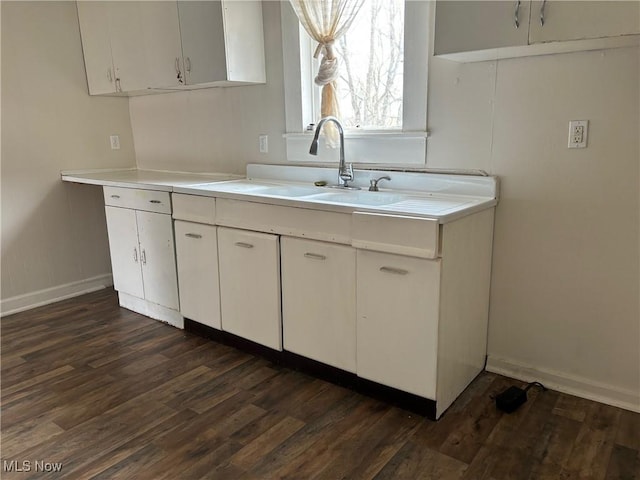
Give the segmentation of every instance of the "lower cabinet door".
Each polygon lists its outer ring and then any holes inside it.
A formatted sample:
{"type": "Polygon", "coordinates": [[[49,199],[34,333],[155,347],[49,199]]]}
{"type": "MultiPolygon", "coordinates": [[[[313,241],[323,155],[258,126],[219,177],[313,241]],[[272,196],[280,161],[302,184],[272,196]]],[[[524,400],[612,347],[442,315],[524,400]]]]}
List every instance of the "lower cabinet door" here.
{"type": "Polygon", "coordinates": [[[436,399],[437,347],[439,303],[440,260],[428,260],[362,250],[357,251],[357,374],[364,378],[430,399],[436,399]]]}
{"type": "Polygon", "coordinates": [[[280,275],[279,239],[277,235],[266,234],[222,227],[218,227],[218,242],[222,329],[239,336],[274,349],[282,350],[281,328],[280,275]]]}
{"type": "Polygon", "coordinates": [[[353,247],[308,240],[283,237],[281,241],[283,333],[284,349],[344,370],[356,373],[356,311],[355,306],[356,284],[356,251],[353,247]]]}
{"type": "Polygon", "coordinates": [[[136,215],[138,227],[138,235],[140,243],[145,299],[149,301],[174,310],[179,310],[179,304],[172,219],[171,215],[141,211],[136,211],[136,215]]]}
{"type": "Polygon", "coordinates": [[[112,268],[114,288],[118,291],[140,298],[144,298],[144,290],[141,267],[141,254],[138,240],[136,216],[136,210],[107,206],[105,208],[112,268]]]}
{"type": "Polygon", "coordinates": [[[179,291],[180,311],[183,316],[191,320],[219,329],[221,328],[220,313],[220,297],[218,271],[218,255],[216,226],[214,226],[176,220],[174,224],[179,291]]]}

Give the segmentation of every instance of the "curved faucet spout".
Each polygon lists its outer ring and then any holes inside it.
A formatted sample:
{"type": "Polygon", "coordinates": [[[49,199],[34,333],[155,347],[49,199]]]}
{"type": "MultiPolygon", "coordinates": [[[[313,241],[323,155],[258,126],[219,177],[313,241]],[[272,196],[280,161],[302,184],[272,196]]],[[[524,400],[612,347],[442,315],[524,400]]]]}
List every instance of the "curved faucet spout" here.
{"type": "Polygon", "coordinates": [[[352,164],[347,165],[345,162],[344,147],[344,131],[339,119],[331,115],[323,118],[318,122],[310,148],[309,153],[312,155],[317,155],[318,145],[318,138],[323,125],[327,122],[333,122],[336,126],[339,132],[340,146],[339,169],[338,173],[339,179],[342,183],[342,186],[347,187],[350,180],[351,182],[354,178],[352,164]]]}

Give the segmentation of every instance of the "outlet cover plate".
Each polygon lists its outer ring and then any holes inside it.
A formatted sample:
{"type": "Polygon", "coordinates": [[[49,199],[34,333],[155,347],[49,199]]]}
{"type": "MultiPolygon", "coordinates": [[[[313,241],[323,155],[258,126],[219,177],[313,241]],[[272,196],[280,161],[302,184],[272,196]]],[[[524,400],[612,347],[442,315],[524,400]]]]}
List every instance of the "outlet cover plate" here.
{"type": "Polygon", "coordinates": [[[588,120],[575,120],[569,122],[568,148],[587,148],[588,128],[588,120]]]}

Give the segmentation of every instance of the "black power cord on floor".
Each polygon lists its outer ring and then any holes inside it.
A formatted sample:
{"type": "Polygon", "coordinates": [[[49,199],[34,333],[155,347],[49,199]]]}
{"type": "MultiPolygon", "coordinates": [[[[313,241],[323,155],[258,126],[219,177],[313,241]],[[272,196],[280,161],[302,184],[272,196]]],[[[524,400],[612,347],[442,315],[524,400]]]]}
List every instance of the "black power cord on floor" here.
{"type": "Polygon", "coordinates": [[[527,396],[526,392],[533,386],[539,386],[544,391],[548,390],[545,386],[539,382],[534,381],[528,384],[525,389],[514,386],[510,387],[495,397],[496,405],[497,408],[507,413],[511,413],[518,409],[521,405],[527,401],[527,396]]]}

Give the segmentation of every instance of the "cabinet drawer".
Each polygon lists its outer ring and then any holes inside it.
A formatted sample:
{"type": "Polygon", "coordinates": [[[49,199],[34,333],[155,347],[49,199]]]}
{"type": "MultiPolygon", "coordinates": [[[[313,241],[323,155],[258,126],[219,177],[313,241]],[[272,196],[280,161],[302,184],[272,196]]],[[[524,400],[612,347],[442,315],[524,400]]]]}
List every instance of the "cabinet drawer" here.
{"type": "Polygon", "coordinates": [[[439,225],[438,220],[416,217],[358,212],[354,212],[352,216],[352,245],[357,248],[398,254],[424,258],[437,258],[439,254],[439,225]]]}
{"type": "Polygon", "coordinates": [[[167,214],[171,214],[171,205],[169,193],[162,191],[134,189],[126,188],[104,186],[103,190],[106,205],[167,214]]]}
{"type": "Polygon", "coordinates": [[[183,220],[214,225],[215,223],[215,197],[210,197],[172,193],[173,211],[173,218],[177,220],[183,220]]]}
{"type": "Polygon", "coordinates": [[[217,215],[216,221],[218,225],[265,232],[297,237],[302,237],[336,243],[350,244],[351,215],[347,213],[328,212],[294,207],[272,205],[218,198],[216,203],[217,215]]]}

